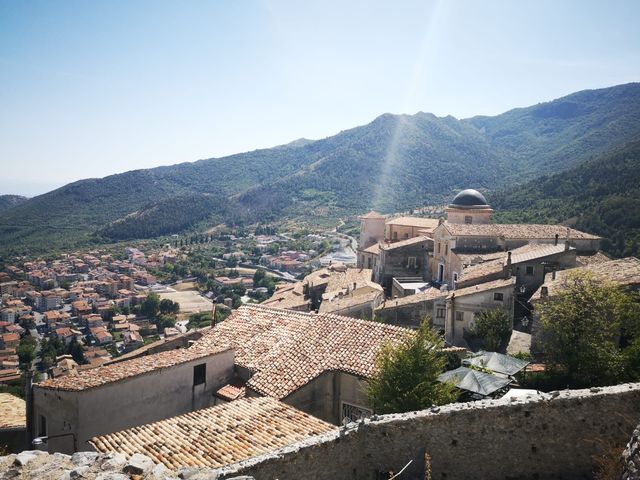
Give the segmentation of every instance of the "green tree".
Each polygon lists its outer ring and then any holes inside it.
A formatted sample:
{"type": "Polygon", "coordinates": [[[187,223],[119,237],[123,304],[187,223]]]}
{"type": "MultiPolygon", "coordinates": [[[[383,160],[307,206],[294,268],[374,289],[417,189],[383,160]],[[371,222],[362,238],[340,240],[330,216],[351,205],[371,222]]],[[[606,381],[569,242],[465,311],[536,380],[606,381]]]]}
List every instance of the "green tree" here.
{"type": "Polygon", "coordinates": [[[497,308],[491,310],[480,312],[477,317],[473,328],[471,329],[473,334],[481,338],[484,344],[484,348],[489,351],[504,351],[509,341],[512,331],[512,319],[510,314],[505,310],[501,308],[497,308]]]}
{"type": "Polygon", "coordinates": [[[436,405],[446,404],[455,400],[456,396],[452,385],[438,381],[438,376],[444,371],[447,360],[441,353],[443,342],[442,338],[430,329],[428,319],[424,319],[417,331],[395,346],[387,345],[381,350],[377,360],[377,372],[367,383],[365,391],[371,408],[378,413],[397,413],[423,409],[436,405]]]}
{"type": "Polygon", "coordinates": [[[162,314],[158,316],[156,325],[157,325],[159,331],[164,331],[165,327],[166,328],[174,327],[176,322],[175,318],[170,315],[162,314]]]}
{"type": "Polygon", "coordinates": [[[579,387],[611,384],[623,380],[637,380],[640,349],[640,306],[637,295],[626,292],[616,285],[596,279],[592,274],[574,272],[568,276],[563,289],[559,294],[540,304],[538,308],[542,329],[542,347],[547,363],[554,372],[565,376],[568,384],[573,387],[579,387]]]}
{"type": "Polygon", "coordinates": [[[161,314],[177,314],[180,309],[179,303],[173,301],[169,299],[161,299],[159,306],[159,310],[161,314]]]}
{"type": "Polygon", "coordinates": [[[80,365],[86,363],[86,361],[82,344],[80,344],[75,336],[71,340],[69,344],[66,349],[66,352],[71,355],[73,359],[76,363],[80,365]]]}
{"type": "Polygon", "coordinates": [[[156,317],[160,311],[160,299],[158,295],[154,292],[150,292],[145,299],[141,305],[141,313],[146,316],[152,318],[156,317]]]}
{"type": "Polygon", "coordinates": [[[19,346],[16,348],[20,364],[24,367],[28,367],[33,360],[35,359],[36,355],[35,353],[37,342],[33,337],[29,335],[25,335],[21,340],[19,346]]]}

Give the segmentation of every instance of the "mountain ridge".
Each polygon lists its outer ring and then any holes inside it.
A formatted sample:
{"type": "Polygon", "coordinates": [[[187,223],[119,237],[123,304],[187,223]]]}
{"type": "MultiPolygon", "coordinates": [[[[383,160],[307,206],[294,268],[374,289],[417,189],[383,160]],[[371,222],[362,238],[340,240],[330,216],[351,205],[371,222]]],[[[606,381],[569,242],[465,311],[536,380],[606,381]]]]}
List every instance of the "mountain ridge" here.
{"type": "MultiPolygon", "coordinates": [[[[211,198],[197,197],[207,194],[215,195],[220,203],[212,214],[217,221],[220,212],[239,216],[246,222],[283,217],[319,216],[332,217],[374,209],[390,212],[443,202],[459,189],[473,187],[488,192],[568,169],[640,136],[640,84],[634,83],[597,90],[587,90],[529,107],[520,107],[492,117],[477,116],[459,120],[451,116],[441,117],[422,112],[412,115],[381,114],[368,124],[341,131],[335,135],[317,140],[299,139],[284,145],[221,157],[114,174],[100,179],[83,179],[34,198],[0,213],[0,247],[20,246],[16,251],[28,251],[46,239],[52,248],[67,247],[98,239],[135,238],[108,225],[127,225],[125,218],[136,211],[154,209],[153,202],[161,205],[155,212],[171,208],[171,197],[185,209],[183,219],[164,233],[176,233],[185,228],[192,228],[204,219],[190,221],[184,197],[199,198],[200,206],[211,204],[211,198]],[[74,238],[63,233],[70,229],[76,231],[74,238]]],[[[143,229],[136,228],[137,238],[146,236],[143,229]]]]}

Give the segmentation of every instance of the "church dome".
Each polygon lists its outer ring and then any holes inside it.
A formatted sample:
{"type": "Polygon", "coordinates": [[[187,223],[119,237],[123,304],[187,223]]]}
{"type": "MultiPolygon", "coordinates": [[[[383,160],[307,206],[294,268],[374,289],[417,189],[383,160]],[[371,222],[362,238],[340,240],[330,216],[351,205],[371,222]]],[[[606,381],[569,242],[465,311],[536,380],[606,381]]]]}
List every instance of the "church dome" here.
{"type": "Polygon", "coordinates": [[[450,207],[459,208],[487,208],[489,207],[485,198],[481,193],[476,190],[472,189],[465,189],[457,194],[454,199],[450,207]]]}

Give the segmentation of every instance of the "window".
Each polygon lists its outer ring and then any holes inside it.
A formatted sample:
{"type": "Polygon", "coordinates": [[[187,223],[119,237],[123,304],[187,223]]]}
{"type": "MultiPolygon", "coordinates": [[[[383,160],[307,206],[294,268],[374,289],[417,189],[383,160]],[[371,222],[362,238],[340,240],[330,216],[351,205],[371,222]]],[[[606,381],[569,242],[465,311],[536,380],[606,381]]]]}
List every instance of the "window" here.
{"type": "Polygon", "coordinates": [[[458,321],[463,321],[464,319],[464,312],[457,311],[456,313],[455,311],[455,320],[458,321]]]}
{"type": "Polygon", "coordinates": [[[465,216],[464,218],[465,224],[472,224],[472,216],[465,216]]]}
{"type": "Polygon", "coordinates": [[[40,437],[47,436],[47,420],[45,416],[40,414],[39,419],[39,430],[38,434],[40,437]]]}
{"type": "Polygon", "coordinates": [[[412,256],[407,258],[407,268],[415,268],[416,266],[416,257],[412,256]]]}
{"type": "Polygon", "coordinates": [[[206,364],[202,364],[198,365],[193,366],[193,382],[194,386],[201,385],[199,384],[204,384],[206,381],[206,364]]]}
{"type": "Polygon", "coordinates": [[[393,239],[396,240],[398,239],[398,234],[397,232],[393,232],[393,239]]]}
{"type": "Polygon", "coordinates": [[[342,419],[348,418],[351,422],[356,421],[362,418],[366,418],[371,416],[373,412],[369,409],[348,403],[342,401],[342,419]]]}
{"type": "Polygon", "coordinates": [[[369,256],[368,261],[368,268],[371,269],[372,264],[372,260],[369,256]]]}
{"type": "Polygon", "coordinates": [[[533,276],[534,274],[534,266],[526,266],[526,269],[525,274],[528,276],[533,276]]]}
{"type": "Polygon", "coordinates": [[[494,301],[498,301],[502,302],[504,299],[504,295],[505,294],[496,292],[495,294],[494,292],[494,301]]]}
{"type": "Polygon", "coordinates": [[[441,244],[442,243],[438,242],[437,247],[437,253],[440,253],[441,249],[441,244]]]}
{"type": "Polygon", "coordinates": [[[446,256],[448,253],[448,244],[445,244],[445,248],[444,255],[446,256]]]}
{"type": "Polygon", "coordinates": [[[405,239],[408,239],[409,238],[409,234],[407,233],[405,233],[404,236],[405,239]]]}
{"type": "Polygon", "coordinates": [[[443,308],[437,308],[436,311],[436,318],[444,318],[445,316],[446,310],[443,308]]]}

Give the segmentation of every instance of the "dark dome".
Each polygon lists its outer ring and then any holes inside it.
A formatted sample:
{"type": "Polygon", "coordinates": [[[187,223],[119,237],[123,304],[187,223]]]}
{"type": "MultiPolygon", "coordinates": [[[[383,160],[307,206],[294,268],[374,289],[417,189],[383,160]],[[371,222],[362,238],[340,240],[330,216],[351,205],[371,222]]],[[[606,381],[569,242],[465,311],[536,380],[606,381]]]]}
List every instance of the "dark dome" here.
{"type": "Polygon", "coordinates": [[[457,194],[454,199],[451,205],[453,207],[472,208],[489,207],[485,198],[481,193],[476,190],[472,189],[465,189],[457,194]]]}

